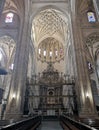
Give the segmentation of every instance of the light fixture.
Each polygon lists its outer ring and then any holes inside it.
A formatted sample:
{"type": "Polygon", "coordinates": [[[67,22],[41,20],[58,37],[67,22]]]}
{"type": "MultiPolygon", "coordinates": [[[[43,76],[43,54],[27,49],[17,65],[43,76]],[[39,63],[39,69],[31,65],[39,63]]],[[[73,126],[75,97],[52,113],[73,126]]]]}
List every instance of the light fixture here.
{"type": "Polygon", "coordinates": [[[89,97],[89,93],[87,91],[86,95],[87,99],[89,97]]]}
{"type": "Polygon", "coordinates": [[[52,57],[52,51],[50,51],[50,57],[52,57]]]}
{"type": "Polygon", "coordinates": [[[55,53],[57,57],[58,54],[58,51],[56,49],[55,53]]]}
{"type": "Polygon", "coordinates": [[[14,92],[12,97],[14,100],[16,96],[14,92]]]}
{"type": "Polygon", "coordinates": [[[0,62],[2,59],[2,54],[0,50],[0,62]]]}
{"type": "Polygon", "coordinates": [[[11,70],[13,70],[14,66],[13,62],[9,68],[11,70]]]}
{"type": "Polygon", "coordinates": [[[39,47],[39,54],[41,54],[41,49],[39,47]]]}
{"type": "Polygon", "coordinates": [[[43,55],[44,53],[44,58],[46,55],[46,51],[45,49],[43,55]]]}

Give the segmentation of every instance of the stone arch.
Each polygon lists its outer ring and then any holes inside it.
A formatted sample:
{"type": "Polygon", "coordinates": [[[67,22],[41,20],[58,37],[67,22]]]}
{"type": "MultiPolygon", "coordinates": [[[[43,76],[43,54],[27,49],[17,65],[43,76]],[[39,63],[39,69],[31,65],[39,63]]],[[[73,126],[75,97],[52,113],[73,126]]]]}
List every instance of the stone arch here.
{"type": "Polygon", "coordinates": [[[90,57],[91,57],[90,59],[92,60],[92,62],[94,62],[94,60],[96,59],[96,55],[97,53],[96,53],[99,48],[97,43],[99,42],[99,32],[95,32],[90,34],[86,37],[85,42],[87,44],[85,46],[86,46],[86,50],[88,50],[90,54],[90,57]],[[94,49],[94,45],[96,49],[95,50],[93,50],[94,49]],[[92,52],[93,51],[93,52],[92,52]]]}
{"type": "MultiPolygon", "coordinates": [[[[56,19],[56,23],[54,20],[55,25],[57,23],[59,23],[54,27],[56,28],[52,27],[50,33],[49,30],[50,26],[49,28],[49,23],[47,20],[48,23],[44,23],[45,26],[47,26],[46,30],[43,28],[41,28],[42,33],[41,31],[40,34],[41,35],[39,35],[39,31],[36,36],[38,36],[36,37],[40,36],[41,37],[37,39],[40,39],[35,42],[35,39],[32,38],[32,41],[36,49],[40,43],[49,37],[56,39],[63,44],[63,45],[65,49],[67,44],[69,44],[66,42],[69,42],[69,36],[67,35],[70,35],[70,29],[68,28],[71,28],[67,26],[69,26],[69,17],[64,13],[61,11],[57,9],[56,11],[56,8],[53,6],[45,6],[45,7],[41,9],[41,13],[40,11],[36,13],[37,15],[37,16],[35,15],[34,19],[33,19],[31,28],[33,32],[33,23],[35,19],[38,20],[39,18],[39,16],[43,16],[42,14],[52,13],[53,19],[55,18],[56,19]],[[61,28],[60,29],[59,28],[57,33],[57,31],[54,33],[52,33],[56,30],[57,26],[61,28]],[[58,19],[59,17],[58,22],[57,21],[56,17],[57,18],[58,16],[58,19]],[[53,13],[55,13],[55,17],[54,17],[53,13]],[[58,25],[60,22],[60,26],[58,26],[58,25]],[[53,31],[52,29],[54,28],[55,30],[53,31]],[[64,25],[63,27],[63,23],[64,21],[64,25]]],[[[36,24],[38,23],[36,22],[35,22],[36,24]]],[[[66,49],[63,50],[66,51],[66,49]]],[[[50,24],[53,25],[54,25],[54,24],[50,24]]],[[[41,23],[40,25],[42,25],[41,23]]],[[[63,62],[65,62],[64,60],[63,62]]],[[[40,28],[39,29],[40,31],[40,28]]]]}
{"type": "Polygon", "coordinates": [[[7,10],[9,11],[4,11],[1,16],[0,23],[0,37],[2,37],[6,35],[6,36],[10,37],[16,42],[18,41],[18,37],[20,36],[19,32],[20,34],[20,28],[21,24],[20,21],[21,23],[19,16],[16,12],[12,11],[7,10]],[[5,22],[6,16],[8,13],[13,13],[14,14],[13,19],[13,20],[10,24],[9,22],[7,23],[5,22]],[[4,28],[6,29],[3,29],[4,28]]]}
{"type": "MultiPolygon", "coordinates": [[[[58,11],[64,16],[65,16],[64,19],[65,17],[65,22],[66,20],[68,24],[70,23],[67,21],[70,21],[70,18],[69,13],[64,10],[57,7],[58,6],[49,5],[47,6],[45,6],[38,9],[34,12],[32,14],[30,17],[30,25],[29,23],[30,27],[30,31],[32,26],[33,21],[38,14],[43,11],[48,9],[52,9],[58,11]]],[[[69,31],[70,31],[70,26],[68,25],[69,30],[68,28],[69,31]]],[[[42,39],[43,41],[46,37],[42,39]]],[[[69,34],[70,32],[67,33],[69,34]]],[[[69,35],[69,37],[70,37],[70,36],[69,35]]],[[[55,36],[55,38],[56,38],[56,37],[55,36]]]]}
{"type": "MultiPolygon", "coordinates": [[[[69,24],[68,20],[69,22],[69,18],[66,13],[65,15],[64,14],[62,11],[58,10],[57,10],[54,8],[52,8],[53,6],[50,7],[49,5],[48,7],[44,8],[40,11],[36,13],[38,15],[34,15],[36,16],[32,19],[32,23],[31,28],[33,26],[33,22],[35,19],[37,17],[44,12],[49,11],[47,10],[52,10],[59,16],[57,17],[61,17],[59,18],[65,22],[67,27],[70,26],[67,24],[69,24]],[[64,17],[62,16],[66,16],[64,17]]],[[[43,35],[43,37],[40,41],[39,43],[45,39],[47,38],[45,37],[49,37],[45,35],[44,37],[43,35]]],[[[55,37],[56,40],[56,36],[52,36],[55,37]]],[[[48,28],[48,30],[49,30],[49,29],[48,28]]],[[[69,32],[69,29],[68,30],[69,32]]],[[[58,38],[57,37],[57,39],[58,39],[58,38]]]]}
{"type": "Polygon", "coordinates": [[[92,75],[91,78],[91,79],[95,80],[97,84],[98,87],[99,85],[99,32],[93,32],[95,33],[91,33],[91,34],[87,36],[86,41],[86,45],[90,54],[91,58],[91,61],[93,69],[93,74],[96,76],[93,77],[92,75]],[[95,77],[96,77],[97,78],[93,78],[95,77]]]}
{"type": "MultiPolygon", "coordinates": [[[[19,19],[22,19],[22,15],[24,15],[25,7],[27,5],[27,1],[25,0],[26,1],[22,0],[20,1],[6,0],[5,3],[3,11],[3,13],[6,13],[10,11],[18,15],[19,17],[19,19]]],[[[21,21],[22,20],[20,20],[20,21],[21,21]]]]}
{"type": "Polygon", "coordinates": [[[14,40],[12,40],[14,39],[9,36],[5,35],[1,37],[0,38],[0,47],[3,52],[3,57],[6,65],[4,66],[8,68],[8,64],[10,64],[13,57],[14,54],[15,56],[16,44],[14,40]]]}
{"type": "MultiPolygon", "coordinates": [[[[86,44],[88,47],[92,47],[97,43],[99,42],[99,33],[97,32],[90,34],[86,39],[86,44]]],[[[94,55],[94,59],[96,57],[99,47],[98,43],[96,46],[96,49],[94,55]]]]}
{"type": "Polygon", "coordinates": [[[2,113],[2,117],[3,119],[3,115],[6,108],[7,99],[9,94],[10,86],[12,81],[12,77],[14,68],[14,63],[16,48],[16,44],[15,40],[11,37],[6,35],[2,36],[0,38],[0,46],[1,50],[3,50],[5,54],[6,58],[5,59],[6,64],[5,62],[5,66],[1,66],[1,70],[2,68],[7,72],[6,76],[4,75],[0,75],[0,84],[1,82],[0,86],[3,90],[3,95],[1,100],[5,102],[5,107],[2,112],[1,115],[2,113]],[[1,81],[2,78],[2,83],[1,81]]]}
{"type": "Polygon", "coordinates": [[[6,35],[1,37],[0,38],[0,47],[3,51],[5,53],[5,57],[4,57],[6,61],[6,63],[9,62],[10,64],[10,61],[9,60],[14,56],[11,56],[15,53],[12,51],[15,51],[15,48],[16,44],[14,40],[12,40],[14,39],[6,35]],[[10,51],[10,52],[9,53],[9,51],[10,51]]]}
{"type": "MultiPolygon", "coordinates": [[[[29,19],[29,35],[31,32],[32,23],[35,18],[40,12],[51,8],[52,9],[56,10],[60,12],[61,12],[61,13],[64,17],[65,18],[67,19],[68,27],[69,28],[68,31],[69,29],[68,34],[69,34],[68,37],[69,41],[68,39],[68,44],[71,43],[73,43],[72,39],[73,40],[72,34],[73,36],[72,32],[72,28],[71,23],[72,25],[71,20],[70,13],[67,9],[59,7],[60,6],[52,5],[41,5],[38,9],[38,6],[36,9],[32,10],[34,12],[31,12],[29,19]]],[[[40,42],[44,40],[46,37],[45,38],[43,37],[40,42]]],[[[65,49],[65,54],[67,50],[65,46],[64,49],[65,47],[64,51],[65,49]]],[[[34,44],[34,41],[31,42],[34,44]]],[[[74,5],[74,0],[73,3],[74,5]]],[[[57,39],[56,36],[55,38],[57,39]]],[[[65,60],[64,61],[65,63],[65,60]]]]}

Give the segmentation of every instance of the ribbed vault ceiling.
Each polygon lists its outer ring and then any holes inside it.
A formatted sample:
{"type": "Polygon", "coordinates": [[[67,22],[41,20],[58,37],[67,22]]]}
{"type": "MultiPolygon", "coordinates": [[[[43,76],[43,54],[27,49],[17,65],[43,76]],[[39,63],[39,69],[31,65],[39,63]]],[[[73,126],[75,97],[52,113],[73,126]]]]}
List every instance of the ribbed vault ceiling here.
{"type": "Polygon", "coordinates": [[[31,35],[34,42],[35,45],[36,43],[36,46],[43,41],[43,40],[49,38],[47,37],[52,37],[61,42],[61,43],[65,43],[67,38],[68,32],[68,24],[67,20],[68,21],[66,17],[64,17],[64,15],[59,11],[52,9],[47,9],[43,11],[42,11],[34,18],[32,26],[32,35],[31,35]]]}

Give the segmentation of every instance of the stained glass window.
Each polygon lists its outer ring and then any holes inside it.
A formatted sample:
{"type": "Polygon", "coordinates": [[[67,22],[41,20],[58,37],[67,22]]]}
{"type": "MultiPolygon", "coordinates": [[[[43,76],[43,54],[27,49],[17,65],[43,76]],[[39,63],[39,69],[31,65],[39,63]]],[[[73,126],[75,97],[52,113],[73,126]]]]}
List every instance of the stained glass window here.
{"type": "Polygon", "coordinates": [[[5,22],[6,23],[12,23],[13,22],[13,18],[14,14],[13,13],[9,13],[6,15],[5,22]]]}
{"type": "Polygon", "coordinates": [[[96,22],[95,16],[93,12],[89,12],[87,13],[88,19],[88,21],[91,22],[96,22]]]}

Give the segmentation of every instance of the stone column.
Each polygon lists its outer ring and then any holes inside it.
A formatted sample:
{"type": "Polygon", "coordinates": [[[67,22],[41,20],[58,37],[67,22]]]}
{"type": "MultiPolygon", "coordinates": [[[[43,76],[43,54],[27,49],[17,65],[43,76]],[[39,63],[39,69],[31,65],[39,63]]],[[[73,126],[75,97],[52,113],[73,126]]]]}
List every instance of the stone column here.
{"type": "Polygon", "coordinates": [[[79,116],[84,117],[92,116],[96,116],[96,111],[94,102],[92,93],[90,80],[89,77],[87,64],[86,57],[84,51],[84,45],[85,43],[83,42],[82,29],[80,27],[80,23],[81,25],[79,18],[80,17],[76,14],[79,12],[75,12],[75,10],[78,11],[76,5],[78,5],[78,3],[75,3],[76,10],[75,8],[74,11],[72,7],[71,11],[72,23],[73,34],[74,46],[76,58],[77,71],[77,75],[78,89],[80,89],[75,91],[79,91],[77,97],[80,98],[79,101],[80,106],[79,111],[79,116]]]}
{"type": "Polygon", "coordinates": [[[94,5],[97,16],[99,22],[99,1],[97,0],[93,0],[94,5]]]}
{"type": "Polygon", "coordinates": [[[17,43],[16,53],[15,57],[14,70],[12,77],[12,81],[11,83],[9,95],[6,111],[5,115],[5,119],[12,119],[17,120],[21,118],[23,113],[23,109],[24,103],[26,84],[26,80],[28,64],[28,60],[29,46],[29,29],[28,31],[29,23],[29,6],[28,8],[29,4],[27,0],[26,0],[25,7],[25,17],[23,14],[23,21],[21,22],[19,39],[19,43],[17,43]]]}
{"type": "Polygon", "coordinates": [[[4,7],[5,1],[6,0],[0,0],[0,17],[1,15],[4,7]]]}

